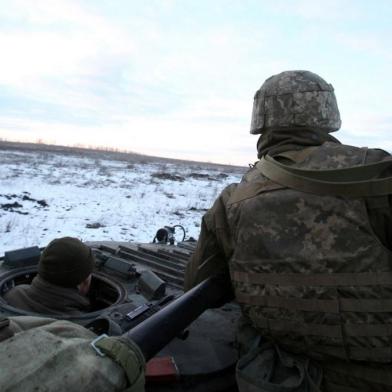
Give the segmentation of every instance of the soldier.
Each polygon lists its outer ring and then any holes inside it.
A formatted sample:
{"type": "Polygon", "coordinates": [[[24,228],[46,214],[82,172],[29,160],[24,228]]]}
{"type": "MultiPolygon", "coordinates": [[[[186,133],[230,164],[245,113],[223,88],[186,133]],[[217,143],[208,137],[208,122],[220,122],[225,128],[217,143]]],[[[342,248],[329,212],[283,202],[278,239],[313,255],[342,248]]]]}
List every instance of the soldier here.
{"type": "Polygon", "coordinates": [[[56,315],[78,315],[90,311],[90,301],[86,296],[90,288],[91,280],[91,276],[95,263],[91,249],[76,238],[68,237],[64,237],[53,240],[44,250],[41,256],[38,267],[38,273],[30,285],[17,285],[4,295],[4,299],[11,305],[21,309],[41,314],[56,315]]]}
{"type": "Polygon", "coordinates": [[[107,392],[111,391],[138,392],[144,391],[144,375],[145,361],[142,351],[133,341],[125,336],[108,337],[104,335],[98,337],[91,331],[77,324],[67,321],[28,316],[21,316],[0,320],[0,390],[11,392],[38,391],[57,392],[80,391],[98,391],[107,392]]]}
{"type": "MultiPolygon", "coordinates": [[[[93,332],[72,322],[40,317],[20,316],[0,319],[0,390],[17,392],[30,390],[61,391],[122,391],[135,392],[144,391],[144,372],[145,362],[144,357],[138,346],[125,336],[111,337],[104,335],[98,338],[93,332]]],[[[89,311],[90,303],[86,296],[89,290],[95,261],[90,248],[76,238],[64,237],[52,241],[44,250],[39,261],[38,274],[33,280],[31,285],[17,285],[3,296],[10,305],[36,313],[56,315],[78,315],[89,311]]]]}
{"type": "Polygon", "coordinates": [[[237,381],[241,391],[392,391],[391,360],[392,316],[391,191],[391,156],[383,150],[354,147],[342,144],[329,134],[340,129],[341,121],[333,87],[316,74],[306,71],[286,71],[268,78],[255,94],[250,134],[260,134],[257,147],[259,161],[246,173],[241,182],[227,187],[204,216],[197,248],[187,267],[185,285],[186,290],[208,277],[220,273],[230,274],[232,285],[243,315],[238,327],[238,339],[241,357],[237,365],[237,381]]]}

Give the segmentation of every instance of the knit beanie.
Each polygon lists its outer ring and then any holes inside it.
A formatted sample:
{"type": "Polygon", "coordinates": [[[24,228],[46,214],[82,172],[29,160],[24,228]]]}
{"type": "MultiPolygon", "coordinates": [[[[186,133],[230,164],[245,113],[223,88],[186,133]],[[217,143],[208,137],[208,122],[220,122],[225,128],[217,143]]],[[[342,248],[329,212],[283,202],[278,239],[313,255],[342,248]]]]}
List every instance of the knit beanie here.
{"type": "Polygon", "coordinates": [[[53,284],[64,287],[76,287],[92,273],[95,263],[94,257],[89,247],[76,238],[68,237],[65,237],[52,240],[42,253],[38,267],[38,274],[46,281],[53,284]]]}

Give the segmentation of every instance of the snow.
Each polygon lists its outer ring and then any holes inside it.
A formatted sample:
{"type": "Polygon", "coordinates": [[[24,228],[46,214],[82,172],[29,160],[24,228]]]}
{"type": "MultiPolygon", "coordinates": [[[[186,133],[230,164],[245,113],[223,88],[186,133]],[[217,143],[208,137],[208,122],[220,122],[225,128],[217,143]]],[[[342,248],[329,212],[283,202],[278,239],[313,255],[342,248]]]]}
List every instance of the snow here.
{"type": "MultiPolygon", "coordinates": [[[[166,225],[173,226],[180,223],[186,230],[186,236],[197,238],[199,234],[201,217],[226,185],[240,180],[245,168],[223,166],[181,161],[177,162],[145,158],[137,160],[116,159],[106,159],[103,153],[101,159],[98,154],[83,156],[79,152],[74,154],[45,151],[0,149],[0,256],[6,251],[31,246],[44,246],[54,238],[65,236],[73,236],[85,241],[108,240],[144,242],[151,242],[157,230],[166,225]]],[[[176,240],[182,240],[182,231],[176,228],[176,240]]]]}

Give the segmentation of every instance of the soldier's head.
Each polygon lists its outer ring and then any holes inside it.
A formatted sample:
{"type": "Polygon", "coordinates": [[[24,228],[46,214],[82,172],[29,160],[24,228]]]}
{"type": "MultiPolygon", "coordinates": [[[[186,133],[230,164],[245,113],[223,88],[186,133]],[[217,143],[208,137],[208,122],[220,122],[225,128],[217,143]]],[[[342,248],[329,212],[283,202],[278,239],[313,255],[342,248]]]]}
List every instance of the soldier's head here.
{"type": "Polygon", "coordinates": [[[250,133],[253,134],[262,134],[268,131],[291,130],[313,130],[324,131],[328,133],[338,130],[341,125],[340,116],[335,96],[333,87],[318,75],[308,71],[296,70],[298,71],[286,71],[268,78],[256,93],[254,99],[250,133]]]}
{"type": "Polygon", "coordinates": [[[65,237],[52,240],[42,253],[38,267],[38,273],[40,277],[48,282],[62,287],[77,288],[81,294],[85,294],[89,291],[91,280],[91,276],[95,263],[94,257],[89,247],[76,238],[68,237],[65,237]]]}

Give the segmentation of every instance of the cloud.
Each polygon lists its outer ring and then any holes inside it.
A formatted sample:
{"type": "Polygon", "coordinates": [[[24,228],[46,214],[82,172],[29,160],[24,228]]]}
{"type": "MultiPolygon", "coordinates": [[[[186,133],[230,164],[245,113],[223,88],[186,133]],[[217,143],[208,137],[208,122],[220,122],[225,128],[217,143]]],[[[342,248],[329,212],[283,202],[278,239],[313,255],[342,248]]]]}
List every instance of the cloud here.
{"type": "Polygon", "coordinates": [[[0,17],[3,21],[8,21],[9,27],[0,32],[0,47],[2,51],[2,60],[0,64],[0,84],[6,86],[18,89],[26,94],[33,93],[39,99],[48,94],[51,99],[50,89],[55,90],[57,80],[66,80],[73,77],[91,77],[99,74],[104,63],[112,58],[118,58],[131,55],[134,49],[131,38],[115,25],[88,9],[83,8],[75,1],[55,0],[19,1],[14,1],[9,9],[4,7],[0,12],[0,17]]]}
{"type": "MultiPolygon", "coordinates": [[[[245,3],[220,1],[177,2],[173,1],[107,3],[102,1],[84,2],[73,0],[16,0],[0,10],[0,48],[3,54],[0,66],[0,136],[38,139],[73,144],[77,143],[119,146],[132,150],[186,158],[185,153],[194,159],[198,156],[213,160],[253,157],[255,140],[248,135],[253,95],[267,77],[287,69],[310,69],[323,75],[339,89],[338,97],[348,137],[354,137],[353,129],[362,129],[355,115],[371,102],[389,102],[388,95],[388,33],[383,40],[379,32],[359,34],[356,22],[363,22],[365,6],[349,1],[312,2],[305,0],[290,2],[278,0],[274,3],[250,1],[245,3]],[[386,81],[375,90],[374,76],[370,88],[362,80],[362,70],[367,68],[375,74],[376,64],[384,64],[378,79],[386,81]],[[372,53],[373,64],[365,57],[372,53]],[[347,15],[351,6],[357,9],[347,15]],[[353,30],[346,26],[354,24],[353,30]]],[[[377,108],[377,115],[383,116],[386,112],[385,103],[377,108]]],[[[384,123],[378,133],[385,134],[388,124],[384,123]]]]}
{"type": "MultiPolygon", "coordinates": [[[[370,32],[358,32],[352,33],[344,32],[333,34],[335,40],[337,44],[345,49],[364,56],[369,56],[364,61],[364,63],[368,63],[371,59],[376,60],[382,59],[385,63],[384,66],[391,66],[392,54],[390,48],[390,42],[389,35],[384,32],[370,32]]],[[[384,64],[380,64],[381,67],[384,64]]]]}
{"type": "Polygon", "coordinates": [[[326,1],[320,0],[299,0],[295,1],[279,0],[275,0],[271,6],[275,11],[285,15],[297,16],[315,23],[357,19],[362,14],[361,7],[358,1],[350,0],[330,0],[326,1]]]}

